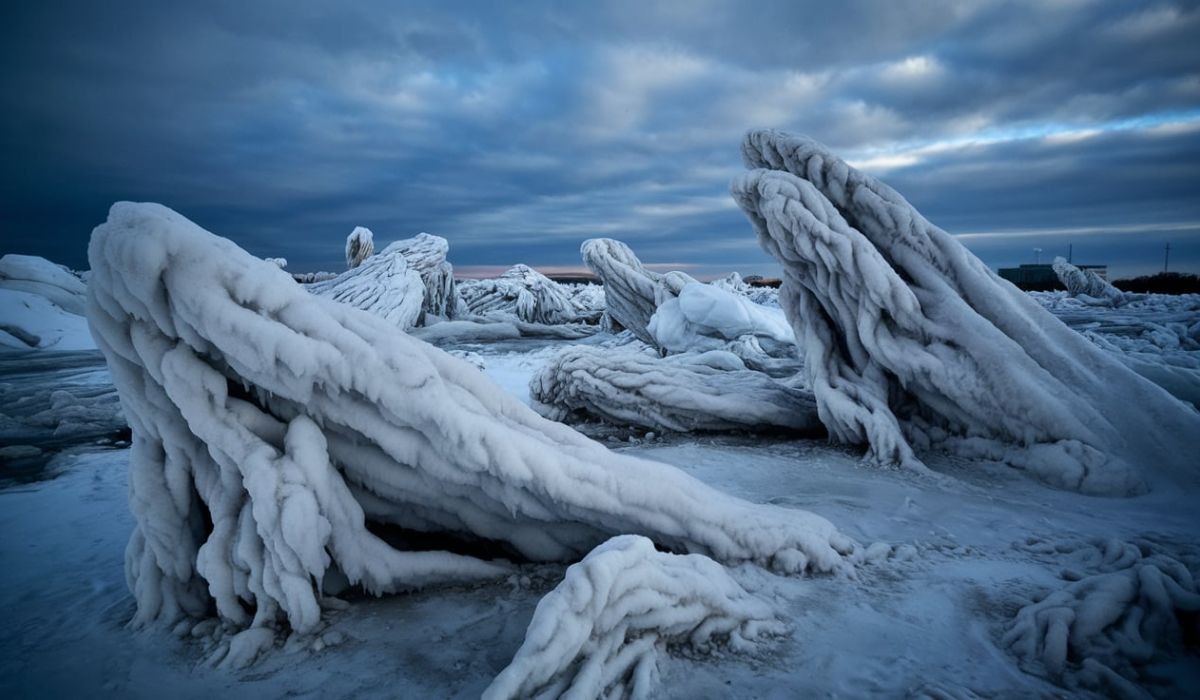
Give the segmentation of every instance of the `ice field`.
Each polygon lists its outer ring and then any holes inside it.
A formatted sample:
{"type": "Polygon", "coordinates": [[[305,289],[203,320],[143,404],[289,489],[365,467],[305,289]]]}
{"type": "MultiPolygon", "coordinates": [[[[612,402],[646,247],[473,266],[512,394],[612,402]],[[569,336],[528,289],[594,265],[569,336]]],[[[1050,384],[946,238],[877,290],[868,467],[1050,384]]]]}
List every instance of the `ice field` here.
{"type": "Polygon", "coordinates": [[[752,287],[735,275],[706,284],[680,272],[652,272],[619,240],[591,239],[580,254],[604,285],[562,285],[521,264],[490,280],[455,279],[449,242],[428,234],[384,244],[362,227],[347,238],[345,272],[294,275],[160,205],[118,203],[92,236],[86,276],[22,255],[0,259],[0,600],[8,632],[0,641],[0,695],[159,697],[165,686],[181,697],[728,697],[1179,697],[1200,685],[1200,545],[1200,295],[1127,295],[1063,261],[1055,265],[1067,292],[1023,293],[1002,280],[890,188],[806,139],[760,130],[742,144],[747,168],[731,188],[757,239],[785,270],[780,290],[752,287]]]}

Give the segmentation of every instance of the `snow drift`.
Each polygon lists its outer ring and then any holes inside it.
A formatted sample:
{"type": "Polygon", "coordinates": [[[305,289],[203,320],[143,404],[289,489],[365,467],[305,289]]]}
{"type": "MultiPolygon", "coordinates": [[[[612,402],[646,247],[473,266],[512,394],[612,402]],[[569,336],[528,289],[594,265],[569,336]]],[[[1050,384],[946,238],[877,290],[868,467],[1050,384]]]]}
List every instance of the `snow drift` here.
{"type": "Polygon", "coordinates": [[[552,698],[647,697],[658,677],[656,657],[670,644],[681,644],[702,651],[718,641],[735,650],[753,649],[765,637],[785,631],[770,605],[746,592],[718,563],[700,555],[675,555],[656,551],[652,542],[644,537],[626,535],[613,538],[593,550],[585,559],[569,568],[563,581],[539,602],[522,645],[509,666],[500,673],[482,696],[487,700],[518,698],[552,698]]]}
{"type": "Polygon", "coordinates": [[[12,254],[0,256],[0,349],[27,350],[31,349],[76,350],[94,349],[95,346],[83,317],[86,298],[86,284],[67,268],[40,257],[12,254]]]}
{"type": "Polygon", "coordinates": [[[860,555],[858,546],[821,517],[803,511],[753,504],[722,494],[670,466],[614,453],[562,425],[544,419],[497,387],[471,365],[405,334],[386,319],[308,293],[288,275],[160,205],[117,203],[91,237],[88,317],[133,430],[128,501],[137,522],[127,550],[126,575],[137,602],[136,625],[163,623],[215,613],[231,628],[272,628],[285,621],[296,633],[311,630],[319,622],[322,581],[333,570],[372,593],[493,576],[507,570],[504,564],[442,551],[400,551],[371,531],[380,523],[416,531],[450,532],[535,561],[577,558],[612,534],[641,533],[662,546],[708,555],[722,562],[750,561],[788,572],[846,570],[860,555]]]}
{"type": "Polygon", "coordinates": [[[780,428],[812,434],[823,433],[812,393],[784,385],[759,372],[748,370],[739,358],[723,350],[661,357],[625,350],[578,346],[560,352],[530,380],[530,394],[538,411],[549,418],[562,421],[576,415],[649,430],[677,432],[780,428]]]}
{"type": "Polygon", "coordinates": [[[41,257],[15,254],[7,254],[0,257],[0,288],[30,293],[43,297],[67,312],[79,315],[84,314],[86,295],[86,286],[82,280],[66,268],[41,257]]]}
{"type": "Polygon", "coordinates": [[[756,230],[760,243],[785,267],[780,302],[803,345],[807,375],[825,425],[839,441],[867,444],[874,460],[920,466],[912,448],[940,447],[972,456],[998,460],[1030,471],[1054,485],[1093,493],[1128,494],[1143,489],[1147,465],[1176,481],[1195,482],[1196,466],[1185,437],[1200,434],[1200,416],[1058,321],[1024,293],[1000,279],[952,237],[926,220],[893,189],[850,166],[810,140],[770,130],[749,132],[742,148],[749,172],[735,180],[731,190],[756,230]]]}

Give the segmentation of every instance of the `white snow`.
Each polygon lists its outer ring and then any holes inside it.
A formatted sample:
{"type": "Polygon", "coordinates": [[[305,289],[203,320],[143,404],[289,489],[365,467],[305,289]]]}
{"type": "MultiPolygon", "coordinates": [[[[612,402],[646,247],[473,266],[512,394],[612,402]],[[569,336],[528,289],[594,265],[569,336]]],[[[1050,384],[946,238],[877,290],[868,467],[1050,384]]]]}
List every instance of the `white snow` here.
{"type": "Polygon", "coordinates": [[[14,254],[0,255],[0,290],[8,289],[33,293],[45,298],[67,312],[79,315],[83,315],[86,295],[86,286],[82,280],[66,268],[40,257],[14,254]]]}
{"type": "Polygon", "coordinates": [[[647,326],[647,330],[657,346],[668,352],[683,352],[727,349],[730,342],[749,335],[771,357],[791,356],[797,352],[794,335],[782,310],[758,305],[745,297],[718,286],[693,282],[684,285],[676,296],[666,300],[657,307],[647,326]]]}
{"type": "Polygon", "coordinates": [[[96,348],[83,316],[69,312],[38,293],[0,287],[0,348],[28,349],[83,350],[96,348]]]}

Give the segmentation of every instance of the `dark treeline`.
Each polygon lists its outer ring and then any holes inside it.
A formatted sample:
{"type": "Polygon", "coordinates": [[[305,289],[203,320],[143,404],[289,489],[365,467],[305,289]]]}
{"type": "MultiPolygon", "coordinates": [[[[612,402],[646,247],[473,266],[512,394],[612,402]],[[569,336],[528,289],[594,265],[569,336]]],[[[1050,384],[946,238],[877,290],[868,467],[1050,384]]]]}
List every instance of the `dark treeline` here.
{"type": "Polygon", "coordinates": [[[1200,275],[1188,273],[1168,272],[1164,272],[1151,275],[1115,280],[1112,285],[1123,291],[1138,293],[1182,294],[1200,293],[1200,275]]]}

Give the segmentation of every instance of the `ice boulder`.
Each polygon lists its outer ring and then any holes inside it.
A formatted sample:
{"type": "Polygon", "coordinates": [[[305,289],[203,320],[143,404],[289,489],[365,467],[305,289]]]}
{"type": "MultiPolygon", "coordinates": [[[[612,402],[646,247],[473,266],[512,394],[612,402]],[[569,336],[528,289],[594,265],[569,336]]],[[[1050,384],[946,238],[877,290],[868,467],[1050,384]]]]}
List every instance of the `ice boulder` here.
{"type": "Polygon", "coordinates": [[[796,352],[793,331],[781,310],[758,305],[743,296],[716,285],[693,282],[684,285],[677,295],[665,301],[657,308],[646,327],[658,347],[668,352],[702,351],[726,348],[729,342],[744,336],[753,336],[770,356],[789,356],[796,352]]]}
{"type": "Polygon", "coordinates": [[[1024,293],[1000,279],[950,235],[930,223],[892,188],[853,168],[811,140],[771,130],[749,132],[742,148],[749,171],[733,182],[733,195],[752,223],[762,246],[784,266],[781,306],[801,340],[807,376],[827,429],[839,441],[866,445],[875,460],[921,467],[912,449],[935,446],[969,456],[1000,461],[1028,471],[1057,486],[1101,494],[1130,494],[1159,477],[1174,483],[1195,483],[1200,471],[1194,458],[1194,436],[1200,433],[1200,415],[1070,329],[1024,293]]]}

